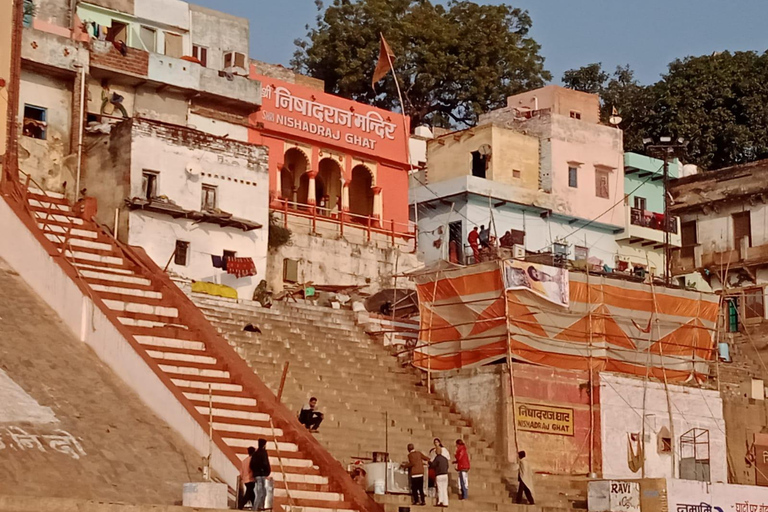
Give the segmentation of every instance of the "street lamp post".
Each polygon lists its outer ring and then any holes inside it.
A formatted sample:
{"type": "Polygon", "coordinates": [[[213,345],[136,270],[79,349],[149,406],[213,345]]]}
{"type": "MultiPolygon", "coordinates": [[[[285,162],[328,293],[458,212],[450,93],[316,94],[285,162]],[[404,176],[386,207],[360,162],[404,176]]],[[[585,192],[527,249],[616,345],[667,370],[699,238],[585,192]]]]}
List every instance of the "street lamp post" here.
{"type": "Polygon", "coordinates": [[[663,221],[664,237],[664,251],[663,255],[664,271],[664,285],[669,287],[671,276],[670,239],[670,231],[669,212],[670,206],[669,183],[669,160],[682,154],[687,146],[687,142],[683,139],[679,138],[674,142],[670,136],[661,136],[656,144],[652,139],[642,139],[649,153],[660,156],[663,160],[664,222],[663,221]]]}

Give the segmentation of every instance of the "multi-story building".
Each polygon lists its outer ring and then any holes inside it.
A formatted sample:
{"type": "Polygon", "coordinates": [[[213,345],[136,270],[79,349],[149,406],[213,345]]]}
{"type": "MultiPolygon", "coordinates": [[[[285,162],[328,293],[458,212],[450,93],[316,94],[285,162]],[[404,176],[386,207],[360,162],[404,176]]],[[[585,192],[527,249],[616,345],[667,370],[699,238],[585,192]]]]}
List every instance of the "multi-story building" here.
{"type": "Polygon", "coordinates": [[[477,225],[491,226],[492,235],[500,238],[510,232],[508,239],[521,246],[529,253],[550,253],[614,267],[618,252],[615,235],[624,229],[626,218],[623,201],[624,187],[622,137],[621,130],[598,123],[599,97],[555,86],[548,86],[538,90],[508,98],[508,106],[481,116],[479,126],[437,137],[428,143],[428,163],[426,173],[413,187],[411,201],[418,211],[420,246],[427,261],[441,258],[467,262],[467,235],[477,225]]]}
{"type": "Polygon", "coordinates": [[[282,67],[254,61],[251,68],[251,78],[263,85],[263,106],[253,117],[248,141],[269,147],[269,180],[270,206],[275,221],[292,232],[292,242],[272,249],[269,254],[269,285],[278,290],[287,284],[308,282],[336,285],[389,285],[392,274],[417,267],[414,227],[408,217],[409,126],[405,116],[325,93],[321,81],[297,74],[282,67]]]}
{"type": "MultiPolygon", "coordinates": [[[[624,158],[625,188],[627,206],[624,210],[627,216],[625,221],[626,229],[616,237],[619,245],[618,269],[640,267],[645,268],[653,275],[660,276],[664,274],[666,251],[665,246],[671,250],[680,247],[679,217],[665,217],[664,206],[663,161],[635,153],[625,153],[624,158]]],[[[669,179],[678,178],[680,162],[676,160],[668,164],[669,179]]]]}
{"type": "Polygon", "coordinates": [[[745,319],[766,319],[764,289],[768,281],[768,235],[764,218],[766,193],[765,174],[768,169],[768,161],[762,161],[686,176],[673,181],[670,190],[672,201],[670,211],[681,217],[681,248],[673,254],[673,273],[679,275],[694,272],[702,273],[716,293],[739,296],[734,298],[739,315],[745,319]]]}
{"type": "Polygon", "coordinates": [[[19,117],[22,128],[19,166],[40,188],[63,193],[72,201],[88,195],[99,203],[96,218],[124,242],[143,247],[154,261],[179,277],[230,285],[247,298],[266,273],[268,206],[267,148],[248,143],[249,116],[261,106],[261,83],[248,77],[248,20],[173,0],[133,1],[96,0],[72,4],[64,0],[41,3],[23,30],[19,117]],[[216,257],[248,258],[254,265],[236,275],[213,264],[216,257]]]}

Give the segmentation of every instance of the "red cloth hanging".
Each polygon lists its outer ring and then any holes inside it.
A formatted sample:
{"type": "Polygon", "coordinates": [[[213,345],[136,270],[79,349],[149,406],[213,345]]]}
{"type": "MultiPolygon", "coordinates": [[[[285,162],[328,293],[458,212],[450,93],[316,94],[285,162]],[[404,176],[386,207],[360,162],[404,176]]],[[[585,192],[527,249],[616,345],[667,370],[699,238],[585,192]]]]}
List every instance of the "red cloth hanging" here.
{"type": "Polygon", "coordinates": [[[233,258],[226,258],[227,266],[226,270],[228,274],[234,275],[238,278],[256,275],[257,273],[255,265],[251,257],[235,257],[233,258]]]}

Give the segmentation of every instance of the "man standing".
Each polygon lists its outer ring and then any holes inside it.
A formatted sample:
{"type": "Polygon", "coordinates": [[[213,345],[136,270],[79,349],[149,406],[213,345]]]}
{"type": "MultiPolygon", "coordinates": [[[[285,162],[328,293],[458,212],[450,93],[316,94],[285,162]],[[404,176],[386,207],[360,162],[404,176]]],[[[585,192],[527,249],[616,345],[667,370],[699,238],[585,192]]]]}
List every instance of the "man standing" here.
{"type": "Polygon", "coordinates": [[[523,493],[530,505],[534,505],[533,486],[533,472],[527,461],[525,459],[526,455],[525,451],[520,451],[518,454],[519,473],[518,478],[518,490],[516,498],[516,503],[521,504],[522,502],[523,493]]]}
{"type": "Polygon", "coordinates": [[[480,263],[479,237],[478,226],[475,226],[468,236],[468,242],[473,252],[474,263],[480,263]]]}
{"type": "Polygon", "coordinates": [[[316,410],[317,402],[317,397],[311,397],[308,404],[303,406],[299,416],[299,422],[312,432],[317,432],[320,425],[324,418],[324,414],[316,410]]]}
{"type": "Polygon", "coordinates": [[[485,226],[481,224],[479,234],[479,241],[481,246],[485,248],[490,247],[490,229],[485,227],[485,226]]]}
{"type": "Polygon", "coordinates": [[[251,446],[247,448],[248,456],[242,461],[240,470],[241,480],[245,487],[245,492],[240,503],[239,509],[243,509],[248,502],[253,503],[255,496],[254,492],[255,480],[251,471],[250,466],[253,454],[256,452],[255,448],[251,446]]]}
{"type": "Polygon", "coordinates": [[[462,500],[468,499],[468,474],[470,467],[470,460],[466,445],[461,439],[457,439],[456,444],[455,461],[461,493],[459,498],[462,500]]]}
{"type": "Polygon", "coordinates": [[[449,482],[448,477],[449,461],[446,455],[448,454],[447,450],[440,444],[438,447],[439,439],[435,439],[436,449],[436,454],[429,467],[435,470],[435,478],[437,490],[437,507],[448,507],[448,486],[449,482]]]}
{"type": "Polygon", "coordinates": [[[271,473],[271,468],[268,453],[266,449],[267,441],[262,438],[258,440],[258,448],[251,457],[250,468],[254,478],[255,484],[255,497],[253,503],[253,511],[265,510],[265,503],[267,495],[267,479],[271,473]]]}
{"type": "Polygon", "coordinates": [[[424,483],[424,462],[429,462],[429,458],[421,452],[416,450],[413,444],[407,444],[408,454],[408,462],[402,465],[403,468],[409,469],[410,477],[410,482],[412,497],[412,504],[425,506],[424,483]]]}

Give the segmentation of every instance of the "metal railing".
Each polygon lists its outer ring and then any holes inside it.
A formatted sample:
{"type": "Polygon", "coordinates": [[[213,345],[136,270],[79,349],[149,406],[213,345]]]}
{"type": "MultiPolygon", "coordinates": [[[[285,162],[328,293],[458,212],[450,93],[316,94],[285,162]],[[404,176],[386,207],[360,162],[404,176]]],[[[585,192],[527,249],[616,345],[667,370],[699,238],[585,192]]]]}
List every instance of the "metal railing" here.
{"type": "Polygon", "coordinates": [[[335,234],[341,238],[349,239],[349,235],[353,233],[361,235],[364,242],[370,242],[376,237],[380,239],[386,239],[392,247],[412,244],[412,250],[416,251],[417,229],[415,223],[411,222],[404,223],[393,220],[385,220],[370,216],[366,216],[315,205],[304,204],[280,199],[278,208],[270,208],[274,212],[283,213],[282,221],[285,228],[289,229],[297,224],[292,219],[300,219],[305,221],[310,234],[335,234]]]}
{"type": "Polygon", "coordinates": [[[665,230],[665,223],[666,225],[666,230],[670,233],[677,234],[678,231],[677,226],[678,217],[666,216],[663,214],[632,207],[630,210],[630,224],[638,226],[663,231],[665,230]]]}

